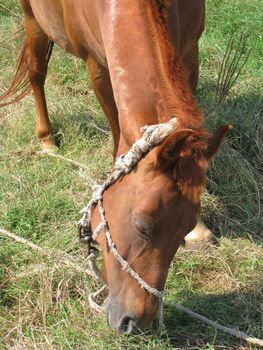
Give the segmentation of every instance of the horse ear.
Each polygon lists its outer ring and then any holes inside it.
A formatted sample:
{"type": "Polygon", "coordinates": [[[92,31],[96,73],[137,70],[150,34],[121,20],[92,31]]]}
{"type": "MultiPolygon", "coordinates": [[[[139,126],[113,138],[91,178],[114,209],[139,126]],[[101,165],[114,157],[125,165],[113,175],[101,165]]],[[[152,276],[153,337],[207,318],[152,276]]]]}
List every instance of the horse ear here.
{"type": "Polygon", "coordinates": [[[210,138],[208,142],[208,146],[206,154],[206,156],[208,160],[212,158],[217,152],[222,142],[225,135],[228,131],[232,129],[232,127],[229,123],[228,125],[226,125],[219,127],[216,131],[210,138]]]}
{"type": "Polygon", "coordinates": [[[165,140],[161,146],[159,146],[157,157],[157,163],[160,167],[161,166],[165,165],[166,167],[170,165],[175,163],[175,159],[178,159],[180,156],[180,151],[182,150],[184,143],[186,140],[194,131],[193,129],[188,129],[184,129],[176,130],[165,140]]]}

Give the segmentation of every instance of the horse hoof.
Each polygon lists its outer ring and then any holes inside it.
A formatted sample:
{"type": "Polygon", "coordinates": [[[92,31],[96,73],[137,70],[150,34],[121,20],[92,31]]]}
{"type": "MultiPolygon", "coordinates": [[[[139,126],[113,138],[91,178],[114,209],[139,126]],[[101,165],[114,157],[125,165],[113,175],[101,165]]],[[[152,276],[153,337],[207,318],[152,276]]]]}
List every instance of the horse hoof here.
{"type": "Polygon", "coordinates": [[[212,238],[208,240],[195,241],[193,240],[185,240],[185,245],[186,249],[193,251],[204,251],[210,248],[213,244],[212,238]]]}
{"type": "Polygon", "coordinates": [[[53,136],[49,136],[41,140],[41,147],[43,152],[50,153],[56,153],[58,151],[58,147],[56,145],[52,137],[53,136]]]}
{"type": "Polygon", "coordinates": [[[199,251],[201,250],[205,250],[213,244],[213,234],[208,228],[202,221],[199,221],[197,225],[194,230],[192,230],[189,234],[188,233],[184,239],[185,243],[185,247],[190,250],[195,250],[199,251]]]}

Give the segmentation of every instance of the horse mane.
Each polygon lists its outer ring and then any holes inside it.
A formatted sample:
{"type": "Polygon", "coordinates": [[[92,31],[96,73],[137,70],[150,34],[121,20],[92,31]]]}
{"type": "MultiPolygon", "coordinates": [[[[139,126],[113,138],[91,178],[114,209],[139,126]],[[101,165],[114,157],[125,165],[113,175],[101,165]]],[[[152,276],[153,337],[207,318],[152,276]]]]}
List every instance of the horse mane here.
{"type": "Polygon", "coordinates": [[[174,45],[171,42],[167,25],[167,16],[171,0],[149,0],[149,6],[152,17],[154,32],[157,44],[158,45],[162,56],[164,60],[164,68],[166,71],[166,75],[169,80],[172,87],[172,94],[168,92],[167,97],[170,101],[170,103],[173,107],[173,114],[177,117],[180,124],[185,127],[196,127],[202,124],[203,120],[202,114],[197,105],[194,97],[187,80],[188,75],[181,61],[176,53],[174,45]]]}
{"type": "Polygon", "coordinates": [[[171,0],[149,0],[149,5],[152,18],[155,37],[164,61],[164,69],[172,87],[173,94],[168,94],[167,96],[174,107],[174,114],[177,118],[179,123],[179,127],[189,127],[194,129],[193,133],[181,142],[175,140],[176,146],[169,158],[168,162],[163,157],[159,157],[159,166],[164,167],[166,162],[166,170],[172,171],[174,177],[178,188],[182,195],[195,203],[198,203],[205,186],[206,172],[208,164],[206,155],[210,134],[199,126],[203,123],[203,117],[197,105],[193,94],[188,83],[188,75],[180,59],[176,53],[176,49],[169,38],[169,31],[167,25],[167,17],[171,0]]]}

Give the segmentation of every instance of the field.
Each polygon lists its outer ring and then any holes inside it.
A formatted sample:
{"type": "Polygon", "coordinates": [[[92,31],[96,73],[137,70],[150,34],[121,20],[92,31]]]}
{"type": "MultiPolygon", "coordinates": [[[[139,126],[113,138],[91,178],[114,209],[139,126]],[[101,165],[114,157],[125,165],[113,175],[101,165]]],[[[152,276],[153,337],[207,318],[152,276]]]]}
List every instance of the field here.
{"type": "MultiPolygon", "coordinates": [[[[263,126],[262,76],[263,38],[261,33],[263,20],[263,8],[261,0],[207,0],[207,17],[206,30],[200,42],[200,75],[197,99],[205,114],[206,123],[210,132],[223,123],[232,123],[233,129],[226,139],[220,153],[212,163],[208,175],[207,190],[203,197],[203,219],[216,235],[216,244],[205,252],[193,252],[181,247],[172,264],[166,286],[168,301],[179,303],[223,325],[235,327],[255,337],[263,338],[263,126]],[[215,92],[218,73],[229,38],[233,32],[237,41],[241,32],[248,34],[246,53],[251,48],[251,54],[238,79],[223,103],[218,104],[215,98],[215,92]]],[[[196,349],[250,349],[249,345],[223,333],[171,308],[165,308],[166,331],[161,334],[151,331],[134,336],[121,336],[108,327],[105,317],[91,312],[87,304],[87,293],[96,289],[96,283],[84,274],[63,264],[58,256],[52,259],[41,256],[23,245],[12,241],[0,234],[0,349],[59,349],[63,350],[78,349],[196,349]]],[[[75,167],[62,161],[44,156],[34,155],[32,151],[40,150],[35,131],[34,119],[35,111],[33,97],[29,96],[19,103],[0,109],[0,226],[51,251],[58,250],[64,256],[72,256],[77,264],[84,265],[85,250],[78,242],[75,224],[79,218],[79,210],[86,204],[91,193],[90,185],[75,167]]],[[[55,48],[50,63],[46,87],[48,104],[56,139],[59,143],[59,154],[78,161],[88,166],[90,176],[98,181],[104,180],[112,165],[112,143],[108,125],[92,90],[85,64],[55,48]]],[[[19,50],[19,40],[13,40],[11,35],[22,20],[21,12],[16,0],[0,0],[0,92],[9,85],[19,50]]]]}

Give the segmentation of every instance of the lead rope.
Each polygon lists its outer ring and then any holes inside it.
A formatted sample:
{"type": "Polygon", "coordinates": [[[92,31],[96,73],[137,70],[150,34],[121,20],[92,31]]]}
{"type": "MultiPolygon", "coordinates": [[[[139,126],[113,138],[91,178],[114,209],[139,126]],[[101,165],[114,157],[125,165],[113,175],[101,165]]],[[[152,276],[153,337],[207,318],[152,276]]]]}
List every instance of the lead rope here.
{"type": "MultiPolygon", "coordinates": [[[[88,255],[87,259],[90,267],[99,280],[102,281],[101,273],[96,263],[98,255],[96,248],[91,247],[91,242],[95,242],[99,234],[103,229],[111,252],[121,265],[122,269],[130,274],[137,282],[141,288],[143,288],[151,294],[155,295],[159,300],[159,328],[164,328],[163,317],[163,299],[164,291],[160,291],[148,285],[119,253],[117,247],[112,239],[105,215],[105,211],[103,207],[103,194],[107,188],[117,181],[122,176],[130,172],[137,163],[141,160],[143,156],[156,146],[162,143],[172,132],[175,128],[177,123],[177,118],[171,118],[168,122],[144,127],[140,130],[144,132],[141,138],[136,141],[128,152],[122,155],[116,160],[113,173],[109,176],[103,184],[95,186],[93,194],[88,204],[81,212],[83,215],[78,225],[80,241],[88,243],[88,255]],[[92,210],[97,204],[101,220],[93,233],[91,229],[91,218],[92,210]]],[[[94,299],[106,288],[105,284],[102,288],[88,296],[89,306],[97,311],[104,311],[103,307],[96,303],[94,299]]]]}

